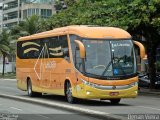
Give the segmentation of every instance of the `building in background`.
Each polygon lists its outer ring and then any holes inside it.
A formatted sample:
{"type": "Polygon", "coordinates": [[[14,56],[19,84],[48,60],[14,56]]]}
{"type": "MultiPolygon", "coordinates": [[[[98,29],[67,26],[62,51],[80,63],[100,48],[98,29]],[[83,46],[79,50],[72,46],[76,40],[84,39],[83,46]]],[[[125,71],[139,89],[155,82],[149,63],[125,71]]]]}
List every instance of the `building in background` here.
{"type": "Polygon", "coordinates": [[[2,8],[2,19],[3,17],[2,24],[3,28],[9,27],[13,25],[17,24],[21,21],[24,21],[26,18],[36,14],[37,15],[41,16],[43,18],[47,18],[51,16],[51,15],[56,13],[55,5],[54,4],[54,0],[1,0],[2,8]]]}
{"type": "MultiPolygon", "coordinates": [[[[14,25],[18,24],[22,21],[25,21],[25,19],[33,15],[37,15],[42,17],[43,18],[47,18],[56,13],[55,4],[54,5],[54,0],[0,0],[0,33],[3,29],[4,28],[8,28],[14,25]]],[[[7,57],[5,63],[5,72],[15,72],[15,59],[10,60],[9,61],[7,57]]],[[[3,60],[1,54],[0,55],[0,74],[2,71],[2,62],[3,60]]]]}

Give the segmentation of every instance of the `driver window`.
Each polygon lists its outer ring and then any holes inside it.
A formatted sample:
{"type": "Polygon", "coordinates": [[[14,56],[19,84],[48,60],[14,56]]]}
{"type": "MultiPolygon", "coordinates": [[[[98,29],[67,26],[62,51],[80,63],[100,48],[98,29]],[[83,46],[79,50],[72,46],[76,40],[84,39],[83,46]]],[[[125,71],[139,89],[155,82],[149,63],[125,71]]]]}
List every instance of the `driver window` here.
{"type": "Polygon", "coordinates": [[[76,47],[75,50],[75,66],[78,70],[82,72],[82,60],[80,56],[80,51],[78,47],[76,47]]]}

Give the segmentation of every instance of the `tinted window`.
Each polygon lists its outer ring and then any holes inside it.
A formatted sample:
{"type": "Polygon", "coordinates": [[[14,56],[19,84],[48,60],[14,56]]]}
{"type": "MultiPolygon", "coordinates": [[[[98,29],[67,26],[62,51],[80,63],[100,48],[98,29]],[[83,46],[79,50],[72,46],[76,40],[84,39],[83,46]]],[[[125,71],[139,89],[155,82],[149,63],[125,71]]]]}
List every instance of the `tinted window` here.
{"type": "Polygon", "coordinates": [[[60,36],[56,39],[54,38],[50,38],[48,45],[50,56],[51,58],[62,57],[69,57],[69,52],[68,45],[67,36],[60,36]]]}
{"type": "Polygon", "coordinates": [[[72,52],[73,60],[76,68],[81,72],[82,72],[82,59],[80,57],[80,52],[78,48],[80,48],[76,45],[78,44],[75,44],[74,40],[80,40],[82,39],[78,36],[74,35],[70,35],[70,39],[72,52]]]}
{"type": "Polygon", "coordinates": [[[23,59],[32,58],[38,58],[41,50],[42,48],[41,43],[42,45],[42,41],[38,40],[34,40],[30,41],[19,41],[17,44],[17,55],[18,57],[23,59]]]}
{"type": "Polygon", "coordinates": [[[34,40],[26,41],[19,41],[17,44],[17,56],[22,59],[28,59],[35,58],[33,59],[40,58],[64,58],[68,60],[69,60],[69,53],[67,37],[65,34],[64,36],[54,37],[47,38],[34,40]]]}

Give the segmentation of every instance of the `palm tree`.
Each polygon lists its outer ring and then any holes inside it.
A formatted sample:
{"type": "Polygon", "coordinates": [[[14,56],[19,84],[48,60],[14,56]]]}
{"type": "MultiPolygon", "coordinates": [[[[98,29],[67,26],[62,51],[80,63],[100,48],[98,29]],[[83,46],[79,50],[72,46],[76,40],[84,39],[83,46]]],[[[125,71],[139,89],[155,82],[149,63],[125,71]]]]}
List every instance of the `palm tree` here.
{"type": "Polygon", "coordinates": [[[3,30],[1,34],[0,35],[0,53],[2,54],[3,58],[3,63],[2,76],[4,76],[5,60],[5,57],[8,55],[11,48],[10,43],[10,39],[11,41],[10,36],[10,32],[6,30],[3,30]]]}
{"type": "Polygon", "coordinates": [[[17,39],[22,36],[30,35],[40,32],[45,31],[45,25],[43,23],[46,21],[42,21],[42,20],[39,16],[35,15],[32,16],[28,18],[24,21],[22,22],[18,25],[16,25],[10,28],[10,30],[3,30],[3,31],[0,35],[0,53],[2,54],[3,58],[3,64],[2,75],[4,76],[5,61],[5,57],[10,54],[11,56],[11,54],[15,54],[15,52],[16,44],[15,44],[17,39]]]}
{"type": "Polygon", "coordinates": [[[18,25],[15,25],[11,27],[10,28],[10,33],[13,39],[16,40],[20,37],[29,35],[29,33],[28,32],[24,30],[23,26],[20,24],[16,24],[18,25]]]}
{"type": "Polygon", "coordinates": [[[40,17],[36,15],[34,15],[28,18],[24,21],[21,22],[17,25],[15,25],[10,28],[11,34],[14,40],[15,38],[15,40],[18,39],[20,37],[30,35],[41,32],[46,30],[46,25],[47,27],[46,22],[46,20],[45,20],[40,17]]]}
{"type": "Polygon", "coordinates": [[[30,17],[26,19],[26,20],[19,24],[19,25],[22,29],[22,31],[25,31],[29,34],[27,35],[31,35],[42,31],[41,26],[41,18],[39,16],[35,15],[34,15],[30,17]]]}

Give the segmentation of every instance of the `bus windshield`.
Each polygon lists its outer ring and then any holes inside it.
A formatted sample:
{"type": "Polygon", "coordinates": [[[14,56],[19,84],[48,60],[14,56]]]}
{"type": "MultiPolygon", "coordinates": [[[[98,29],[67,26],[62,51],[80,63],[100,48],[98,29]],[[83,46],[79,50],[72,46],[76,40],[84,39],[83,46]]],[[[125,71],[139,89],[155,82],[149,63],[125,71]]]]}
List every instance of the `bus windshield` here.
{"type": "Polygon", "coordinates": [[[136,73],[136,62],[133,44],[131,40],[104,40],[82,39],[82,41],[86,49],[86,54],[85,63],[85,72],[89,74],[100,76],[123,76],[130,75],[136,73]]]}

